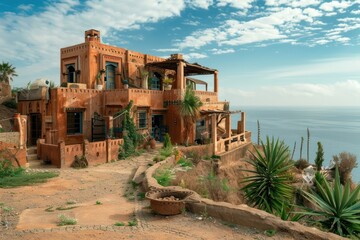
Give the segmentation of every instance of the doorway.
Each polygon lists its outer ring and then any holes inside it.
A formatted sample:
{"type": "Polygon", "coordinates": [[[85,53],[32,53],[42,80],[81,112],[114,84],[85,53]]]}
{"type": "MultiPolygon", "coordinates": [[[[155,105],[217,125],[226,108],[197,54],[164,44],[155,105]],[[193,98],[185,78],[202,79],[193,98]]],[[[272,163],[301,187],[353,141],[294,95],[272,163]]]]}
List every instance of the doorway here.
{"type": "Polygon", "coordinates": [[[41,125],[42,127],[41,120],[41,114],[39,113],[32,113],[34,114],[30,114],[30,122],[29,124],[30,128],[29,145],[32,146],[36,145],[37,141],[37,139],[41,137],[41,125]]]}
{"type": "Polygon", "coordinates": [[[159,114],[153,114],[152,117],[152,129],[151,136],[157,141],[163,142],[163,136],[165,132],[165,129],[163,123],[164,116],[159,114]]]}

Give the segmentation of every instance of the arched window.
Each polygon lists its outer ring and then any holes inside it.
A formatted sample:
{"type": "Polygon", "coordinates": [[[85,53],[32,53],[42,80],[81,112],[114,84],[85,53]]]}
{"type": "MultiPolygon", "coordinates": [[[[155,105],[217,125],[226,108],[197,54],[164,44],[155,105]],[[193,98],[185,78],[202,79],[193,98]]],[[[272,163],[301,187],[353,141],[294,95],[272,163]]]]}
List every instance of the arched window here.
{"type": "Polygon", "coordinates": [[[72,83],[76,82],[76,76],[74,64],[68,64],[70,65],[66,65],[67,73],[67,82],[72,83]]]}
{"type": "Polygon", "coordinates": [[[106,84],[106,89],[115,89],[115,88],[116,70],[118,65],[115,63],[106,63],[106,74],[105,78],[106,84]]]}

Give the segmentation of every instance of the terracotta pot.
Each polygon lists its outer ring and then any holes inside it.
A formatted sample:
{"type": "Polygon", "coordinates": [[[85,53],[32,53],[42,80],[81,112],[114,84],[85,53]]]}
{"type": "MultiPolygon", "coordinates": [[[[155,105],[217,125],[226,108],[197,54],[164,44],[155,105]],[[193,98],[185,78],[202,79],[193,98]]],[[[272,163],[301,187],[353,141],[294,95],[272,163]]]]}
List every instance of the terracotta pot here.
{"type": "Polygon", "coordinates": [[[156,145],[156,140],[155,139],[151,139],[150,141],[150,145],[151,149],[155,149],[156,145]]]}

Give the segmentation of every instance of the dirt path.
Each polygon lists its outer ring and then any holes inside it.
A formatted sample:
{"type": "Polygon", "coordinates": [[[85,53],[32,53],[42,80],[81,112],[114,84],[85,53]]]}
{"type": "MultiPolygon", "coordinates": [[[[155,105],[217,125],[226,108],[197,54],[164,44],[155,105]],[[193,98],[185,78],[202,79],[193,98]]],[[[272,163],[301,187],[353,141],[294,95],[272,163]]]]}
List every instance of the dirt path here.
{"type": "Polygon", "coordinates": [[[269,238],[261,231],[242,227],[229,225],[210,218],[206,218],[189,213],[168,217],[155,215],[151,212],[148,201],[136,198],[136,191],[130,182],[138,166],[148,164],[157,152],[147,152],[141,156],[128,160],[105,164],[80,170],[70,169],[60,170],[60,176],[51,180],[46,183],[35,186],[10,189],[0,189],[0,203],[12,209],[9,213],[1,212],[0,240],[25,239],[58,240],[65,239],[69,240],[108,239],[230,239],[292,239],[291,237],[283,233],[278,233],[274,237],[269,238]],[[78,220],[77,226],[57,226],[60,213],[78,220]],[[137,220],[137,226],[115,226],[115,222],[127,222],[137,220]]]}

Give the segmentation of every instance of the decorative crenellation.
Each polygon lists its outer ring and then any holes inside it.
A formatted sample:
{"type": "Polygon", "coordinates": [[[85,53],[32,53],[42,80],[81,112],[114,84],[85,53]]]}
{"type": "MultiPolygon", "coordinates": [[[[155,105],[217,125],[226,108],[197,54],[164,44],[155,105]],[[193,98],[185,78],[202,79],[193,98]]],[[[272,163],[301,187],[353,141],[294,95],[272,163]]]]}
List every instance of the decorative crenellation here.
{"type": "Polygon", "coordinates": [[[74,52],[81,50],[86,50],[88,49],[88,45],[86,44],[80,44],[78,45],[73,46],[66,48],[62,48],[61,50],[61,54],[64,54],[74,52]]]}

